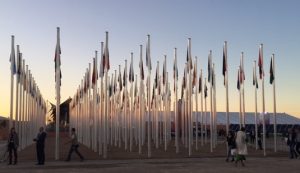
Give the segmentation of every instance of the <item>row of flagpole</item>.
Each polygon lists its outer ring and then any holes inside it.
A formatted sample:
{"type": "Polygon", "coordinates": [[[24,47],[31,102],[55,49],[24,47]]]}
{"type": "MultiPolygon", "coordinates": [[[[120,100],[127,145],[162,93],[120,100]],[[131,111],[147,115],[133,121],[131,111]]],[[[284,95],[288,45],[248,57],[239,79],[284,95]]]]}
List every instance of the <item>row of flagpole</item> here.
{"type": "MultiPolygon", "coordinates": [[[[74,96],[70,105],[70,126],[78,128],[79,141],[90,147],[105,158],[108,157],[108,147],[113,146],[124,147],[125,150],[131,152],[137,146],[139,153],[142,154],[142,146],[147,145],[147,151],[148,157],[151,157],[152,149],[162,147],[166,150],[170,147],[172,128],[172,123],[174,127],[176,153],[179,153],[180,139],[181,136],[181,145],[188,149],[189,155],[192,155],[192,148],[198,149],[198,122],[200,118],[201,147],[207,143],[207,126],[209,126],[210,146],[211,153],[217,145],[217,109],[216,81],[215,66],[212,60],[212,51],[209,52],[208,59],[208,77],[203,80],[203,74],[201,68],[199,80],[197,80],[198,69],[196,56],[193,63],[191,51],[191,39],[188,39],[187,56],[182,83],[181,94],[181,99],[177,99],[178,79],[177,56],[177,48],[174,49],[174,65],[173,69],[174,91],[172,92],[170,86],[167,69],[167,56],[164,56],[163,69],[162,75],[159,74],[159,62],[157,62],[157,67],[153,85],[151,85],[151,74],[152,66],[150,52],[150,35],[147,36],[146,49],[146,64],[148,75],[144,82],[144,74],[142,44],[140,47],[140,60],[139,64],[140,72],[140,81],[139,86],[133,68],[133,53],[129,54],[131,60],[128,75],[127,60],[125,60],[123,77],[121,67],[119,64],[119,72],[115,71],[109,75],[110,66],[109,61],[108,38],[108,32],[106,32],[106,37],[105,44],[101,42],[100,69],[98,73],[97,50],[93,59],[93,69],[90,64],[74,96]],[[208,84],[210,93],[210,112],[207,111],[208,84]],[[199,119],[198,108],[198,93],[200,93],[201,113],[199,119]],[[174,112],[174,116],[172,116],[171,105],[173,105],[174,112]],[[175,100],[170,99],[173,93],[175,100]],[[195,128],[196,135],[194,138],[194,129],[195,128]],[[128,90],[128,80],[130,85],[128,90]],[[196,109],[196,113],[192,112],[196,109]]],[[[245,97],[244,82],[245,78],[244,67],[244,54],[241,52],[241,60],[238,72],[238,81],[237,87],[239,91],[240,101],[240,127],[245,127],[246,123],[245,116],[245,97]]],[[[226,134],[228,134],[230,122],[229,105],[228,80],[227,51],[227,42],[224,42],[223,51],[223,66],[224,84],[226,91],[226,134]]],[[[259,57],[258,63],[260,78],[262,81],[262,112],[265,113],[263,59],[262,48],[262,44],[259,49],[259,57]]],[[[272,61],[270,73],[273,78],[272,82],[274,90],[274,149],[276,152],[276,110],[274,72],[274,55],[272,55],[272,61]]],[[[254,68],[253,77],[255,84],[255,124],[256,140],[258,135],[257,120],[257,99],[256,95],[258,87],[256,75],[256,64],[254,61],[254,68]]],[[[264,117],[263,120],[263,142],[264,154],[266,154],[265,137],[266,131],[264,117]]]]}
{"type": "Polygon", "coordinates": [[[21,46],[17,45],[17,50],[15,53],[15,39],[13,35],[11,38],[11,51],[10,55],[11,71],[11,88],[10,107],[9,128],[15,127],[16,131],[19,136],[19,150],[22,150],[33,142],[32,140],[37,132],[40,126],[45,126],[46,120],[46,112],[47,114],[46,102],[42,96],[33,76],[27,65],[25,65],[25,61],[19,47],[21,46]]]}

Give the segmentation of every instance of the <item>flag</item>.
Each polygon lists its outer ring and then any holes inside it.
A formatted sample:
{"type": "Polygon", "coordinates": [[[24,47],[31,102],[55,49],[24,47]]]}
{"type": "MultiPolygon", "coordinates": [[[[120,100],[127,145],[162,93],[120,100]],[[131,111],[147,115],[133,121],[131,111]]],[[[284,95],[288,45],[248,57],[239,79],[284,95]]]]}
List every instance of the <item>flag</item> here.
{"type": "Polygon", "coordinates": [[[162,73],[163,81],[163,85],[167,84],[166,83],[166,58],[164,59],[163,68],[163,75],[162,73]]]}
{"type": "Polygon", "coordinates": [[[237,89],[240,90],[240,69],[238,69],[238,73],[237,82],[237,89]]]}
{"type": "MultiPolygon", "coordinates": [[[[258,88],[257,76],[256,75],[255,68],[253,68],[253,86],[257,86],[255,87],[258,88]]],[[[255,63],[254,65],[256,65],[255,63]]]]}
{"type": "Polygon", "coordinates": [[[127,83],[126,82],[126,75],[127,77],[126,72],[124,67],[123,80],[123,84],[124,88],[127,83]]]}
{"type": "Polygon", "coordinates": [[[260,46],[259,53],[258,65],[259,69],[260,79],[262,79],[263,75],[264,77],[263,64],[262,53],[262,49],[260,46]]]}
{"type": "Polygon", "coordinates": [[[150,53],[150,35],[148,35],[148,37],[146,45],[146,65],[151,71],[152,67],[150,53]]]}
{"type": "Polygon", "coordinates": [[[274,78],[273,64],[273,58],[271,58],[270,69],[270,84],[273,84],[274,79],[275,77],[274,78]]]}
{"type": "Polygon", "coordinates": [[[18,48],[17,53],[17,71],[18,79],[20,79],[20,77],[22,70],[22,55],[19,50],[18,48]]]}
{"type": "Polygon", "coordinates": [[[191,52],[189,50],[189,46],[190,46],[188,43],[187,52],[187,58],[186,58],[188,66],[187,67],[187,72],[190,72],[188,71],[193,69],[193,64],[191,56],[191,52]]]}
{"type": "Polygon", "coordinates": [[[130,64],[129,75],[129,82],[134,82],[134,74],[133,63],[132,60],[130,64]]]}
{"type": "Polygon", "coordinates": [[[118,77],[119,87],[120,91],[122,91],[123,84],[122,83],[122,75],[120,70],[119,73],[118,77]]]}
{"type": "Polygon", "coordinates": [[[196,68],[196,64],[194,64],[193,77],[192,82],[192,86],[195,87],[196,85],[197,75],[196,68]]]}
{"type": "Polygon", "coordinates": [[[98,73],[96,67],[97,69],[96,65],[96,61],[94,57],[93,59],[93,65],[92,80],[92,84],[95,85],[98,79],[98,73]]]}
{"type": "Polygon", "coordinates": [[[211,78],[211,59],[209,54],[208,59],[208,82],[210,82],[211,78]]]}
{"type": "Polygon", "coordinates": [[[186,70],[184,70],[183,81],[183,87],[185,90],[186,86],[186,70]]]}
{"type": "Polygon", "coordinates": [[[158,79],[159,71],[159,67],[157,63],[157,65],[156,72],[154,80],[154,85],[156,89],[158,86],[158,79]]]}
{"type": "Polygon", "coordinates": [[[14,36],[12,36],[11,49],[10,59],[11,65],[11,70],[13,75],[16,74],[16,70],[15,55],[14,40],[14,36]]]}
{"type": "Polygon", "coordinates": [[[57,42],[55,52],[55,56],[54,60],[55,64],[55,72],[57,73],[59,72],[59,80],[56,78],[58,77],[56,74],[55,77],[55,81],[56,83],[59,82],[59,86],[61,86],[61,78],[62,78],[60,66],[61,66],[61,61],[60,57],[61,53],[60,41],[59,34],[59,28],[57,28],[57,42]]]}
{"type": "Polygon", "coordinates": [[[224,77],[224,85],[226,84],[225,81],[226,83],[226,78],[225,77],[227,69],[227,50],[225,50],[226,48],[224,44],[223,49],[223,66],[222,73],[224,77]]]}
{"type": "Polygon", "coordinates": [[[105,70],[106,68],[107,72],[110,68],[109,56],[108,41],[108,32],[106,32],[106,41],[104,51],[104,59],[103,57],[104,62],[103,65],[105,70]]]}
{"type": "Polygon", "coordinates": [[[201,72],[199,79],[199,86],[198,90],[200,90],[197,92],[201,93],[202,91],[202,74],[201,72]]]}
{"type": "Polygon", "coordinates": [[[178,74],[177,61],[177,57],[175,57],[174,60],[173,68],[173,72],[174,86],[174,92],[176,89],[176,82],[178,79],[178,74]]]}
{"type": "Polygon", "coordinates": [[[204,94],[205,99],[208,95],[207,90],[208,92],[208,89],[206,84],[205,82],[204,93],[204,94]]]}
{"type": "Polygon", "coordinates": [[[101,78],[105,77],[104,76],[104,65],[105,61],[104,58],[105,58],[102,54],[100,62],[99,76],[101,78]]]}
{"type": "Polygon", "coordinates": [[[140,70],[140,75],[142,80],[144,80],[144,71],[143,64],[142,53],[141,53],[139,66],[140,70]]]}

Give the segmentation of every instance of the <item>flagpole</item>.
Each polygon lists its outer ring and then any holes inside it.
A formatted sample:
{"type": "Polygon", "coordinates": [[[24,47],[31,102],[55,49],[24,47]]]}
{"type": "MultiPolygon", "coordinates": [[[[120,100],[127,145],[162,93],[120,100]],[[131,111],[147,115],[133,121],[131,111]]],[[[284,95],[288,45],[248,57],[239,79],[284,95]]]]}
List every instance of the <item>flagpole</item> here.
{"type": "Polygon", "coordinates": [[[242,101],[241,95],[240,80],[240,72],[241,68],[239,65],[238,74],[239,88],[239,109],[240,107],[239,112],[239,129],[241,129],[242,125],[242,105],[241,101],[242,101]]]}
{"type": "MultiPolygon", "coordinates": [[[[265,157],[266,155],[266,131],[265,116],[265,100],[264,85],[264,70],[263,70],[262,71],[263,75],[262,73],[262,106],[263,122],[263,145],[264,150],[263,152],[265,157]]],[[[263,62],[263,44],[261,44],[260,47],[262,61],[263,62]]],[[[262,64],[262,69],[263,69],[263,65],[263,63],[262,64]]]]}
{"type": "Polygon", "coordinates": [[[61,28],[57,27],[57,42],[56,53],[56,57],[59,58],[59,60],[56,59],[55,64],[56,62],[56,135],[55,152],[55,160],[59,160],[59,131],[60,113],[60,64],[60,49],[60,29],[61,28]]]}
{"type": "Polygon", "coordinates": [[[130,153],[132,150],[133,140],[132,125],[132,120],[133,115],[132,115],[134,111],[133,110],[133,87],[134,85],[133,80],[132,78],[134,77],[133,66],[133,54],[131,51],[131,61],[130,68],[131,74],[129,74],[131,79],[130,81],[131,85],[130,97],[131,97],[130,111],[129,118],[129,127],[130,143],[130,153]]]}
{"type": "Polygon", "coordinates": [[[229,101],[228,86],[228,72],[227,57],[227,41],[224,42],[224,43],[225,62],[225,69],[226,67],[225,75],[225,79],[226,95],[226,133],[228,136],[229,132],[229,122],[230,124],[229,119],[229,101]]]}
{"type": "Polygon", "coordinates": [[[201,81],[199,81],[200,85],[199,86],[201,89],[201,93],[200,97],[201,101],[201,126],[200,124],[201,128],[200,126],[201,140],[201,146],[205,145],[204,144],[203,131],[203,124],[204,120],[203,113],[203,92],[202,77],[203,77],[202,74],[202,68],[200,71],[200,77],[201,81]]]}
{"type": "Polygon", "coordinates": [[[179,151],[179,146],[178,141],[179,137],[178,124],[178,91],[177,82],[178,78],[177,73],[177,48],[175,48],[174,51],[175,64],[174,75],[175,75],[174,77],[175,83],[174,81],[175,93],[175,104],[174,108],[175,106],[174,112],[175,110],[175,140],[176,152],[178,155],[179,151]]]}
{"type": "MultiPolygon", "coordinates": [[[[213,126],[212,128],[213,122],[213,105],[212,90],[213,86],[212,85],[213,80],[212,82],[212,67],[211,67],[210,68],[210,151],[213,152],[213,126]]],[[[210,50],[209,56],[210,66],[211,66],[211,62],[212,51],[210,50]]]]}
{"type": "Polygon", "coordinates": [[[197,59],[198,59],[196,55],[195,60],[195,65],[194,69],[195,68],[194,70],[196,74],[196,76],[194,76],[195,84],[195,91],[196,107],[196,116],[195,114],[196,120],[196,150],[198,150],[198,92],[197,77],[197,59]]]}
{"type": "Polygon", "coordinates": [[[208,120],[207,115],[207,98],[206,100],[207,96],[207,92],[206,94],[207,90],[206,92],[207,86],[206,82],[207,84],[207,79],[205,78],[204,92],[205,96],[204,94],[205,112],[204,111],[205,122],[204,127],[205,141],[205,145],[207,142],[207,118],[208,120]]]}
{"type": "Polygon", "coordinates": [[[104,133],[104,117],[103,119],[104,113],[103,114],[104,108],[104,101],[103,94],[104,90],[103,81],[104,66],[103,62],[104,48],[104,42],[101,42],[101,54],[100,71],[99,69],[101,75],[100,76],[101,80],[99,81],[101,82],[100,87],[100,115],[99,120],[101,125],[99,129],[99,155],[102,155],[103,153],[104,147],[103,149],[104,133]]]}
{"type": "Polygon", "coordinates": [[[150,94],[152,93],[150,93],[151,73],[151,65],[150,48],[150,35],[147,35],[147,46],[146,51],[147,49],[146,55],[147,55],[146,59],[148,58],[147,64],[148,70],[148,99],[147,97],[148,101],[148,124],[147,128],[148,134],[147,133],[148,139],[148,158],[152,157],[151,156],[151,143],[150,138],[151,140],[150,135],[150,116],[151,102],[150,97],[151,99],[150,94]]]}
{"type": "Polygon", "coordinates": [[[245,78],[243,77],[245,77],[244,66],[244,54],[242,51],[241,56],[241,62],[242,76],[243,74],[242,79],[243,79],[242,84],[242,101],[243,105],[242,106],[242,112],[243,110],[242,115],[243,119],[242,117],[243,122],[242,123],[244,128],[245,126],[245,117],[246,119],[245,114],[245,95],[244,91],[245,93],[244,84],[245,86],[244,82],[245,78]]]}
{"type": "Polygon", "coordinates": [[[255,92],[254,90],[255,94],[255,145],[257,151],[258,148],[258,133],[257,118],[257,83],[256,68],[256,62],[255,60],[253,65],[254,73],[255,87],[254,85],[255,92]]]}
{"type": "Polygon", "coordinates": [[[13,107],[14,93],[13,95],[14,91],[14,74],[16,73],[15,58],[14,39],[14,35],[12,35],[11,38],[11,53],[10,57],[11,65],[11,82],[10,99],[10,114],[9,125],[9,129],[10,129],[14,126],[13,119],[13,107]]]}
{"type": "MultiPolygon", "coordinates": [[[[275,84],[276,80],[274,77],[273,82],[273,97],[274,103],[273,101],[274,107],[273,113],[274,117],[274,152],[277,152],[277,119],[276,104],[276,89],[275,84]]],[[[276,55],[272,54],[272,65],[271,63],[272,67],[273,77],[275,76],[275,56],[276,55]]]]}

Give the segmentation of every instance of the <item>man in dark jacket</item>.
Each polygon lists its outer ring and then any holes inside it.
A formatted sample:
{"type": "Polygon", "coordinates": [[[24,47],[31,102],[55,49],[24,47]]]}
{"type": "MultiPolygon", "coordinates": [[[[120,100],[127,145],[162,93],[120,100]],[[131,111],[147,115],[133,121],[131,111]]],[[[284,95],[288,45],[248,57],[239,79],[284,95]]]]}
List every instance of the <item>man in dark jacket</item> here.
{"type": "Polygon", "coordinates": [[[17,149],[19,145],[19,140],[18,135],[15,131],[15,129],[16,128],[12,127],[8,138],[8,145],[9,159],[9,163],[7,164],[11,165],[12,163],[12,151],[14,154],[14,165],[18,164],[17,163],[17,149]]]}
{"type": "Polygon", "coordinates": [[[45,140],[47,135],[45,131],[44,133],[44,128],[42,127],[40,127],[39,132],[37,136],[34,140],[36,143],[36,147],[37,157],[38,163],[35,165],[44,165],[45,159],[45,154],[44,150],[45,146],[45,140]]]}

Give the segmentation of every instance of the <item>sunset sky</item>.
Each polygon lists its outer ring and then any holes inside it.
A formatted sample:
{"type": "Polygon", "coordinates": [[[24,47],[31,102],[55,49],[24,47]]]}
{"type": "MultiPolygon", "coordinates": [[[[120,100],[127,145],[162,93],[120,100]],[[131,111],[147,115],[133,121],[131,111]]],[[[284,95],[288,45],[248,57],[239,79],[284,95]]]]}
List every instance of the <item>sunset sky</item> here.
{"type": "MultiPolygon", "coordinates": [[[[228,43],[229,91],[230,111],[239,111],[239,98],[236,86],[237,70],[240,62],[240,54],[243,50],[245,56],[244,62],[246,78],[245,90],[246,112],[254,112],[254,88],[252,84],[252,69],[253,61],[258,59],[259,44],[263,42],[264,46],[266,111],[273,112],[273,91],[269,81],[270,56],[275,53],[276,63],[277,111],[291,114],[300,118],[300,82],[299,78],[300,68],[300,0],[254,0],[250,1],[242,0],[147,0],[32,0],[0,0],[0,115],[9,116],[10,92],[10,64],[9,60],[11,41],[11,35],[15,35],[15,42],[20,45],[21,51],[45,99],[55,103],[54,58],[56,39],[56,26],[61,28],[61,42],[62,84],[61,93],[63,101],[74,94],[90,62],[91,64],[95,49],[100,51],[100,42],[105,40],[105,31],[109,31],[109,43],[111,71],[117,70],[120,63],[124,68],[124,59],[130,60],[130,53],[134,52],[134,64],[135,72],[138,73],[139,47],[140,43],[145,46],[147,33],[151,35],[151,51],[153,74],[156,67],[156,61],[160,60],[160,68],[162,69],[163,56],[167,55],[167,67],[169,74],[169,79],[172,79],[173,57],[173,48],[178,47],[179,81],[180,86],[186,57],[187,39],[192,38],[192,56],[198,56],[198,69],[203,68],[204,75],[207,76],[207,57],[210,49],[213,53],[213,61],[216,65],[217,85],[217,111],[225,111],[225,89],[223,85],[222,66],[222,47],[225,39],[228,43]]],[[[259,79],[258,102],[258,110],[262,111],[261,100],[261,84],[259,79]]]]}

